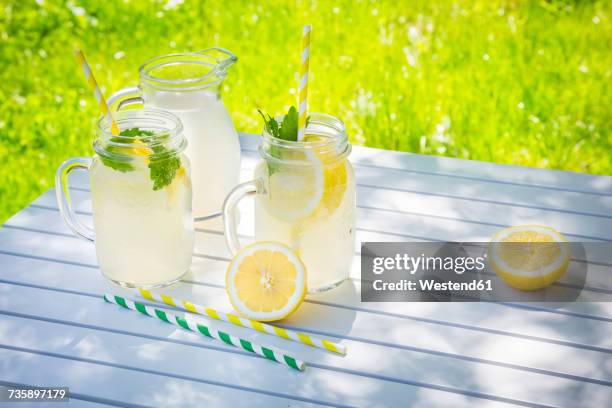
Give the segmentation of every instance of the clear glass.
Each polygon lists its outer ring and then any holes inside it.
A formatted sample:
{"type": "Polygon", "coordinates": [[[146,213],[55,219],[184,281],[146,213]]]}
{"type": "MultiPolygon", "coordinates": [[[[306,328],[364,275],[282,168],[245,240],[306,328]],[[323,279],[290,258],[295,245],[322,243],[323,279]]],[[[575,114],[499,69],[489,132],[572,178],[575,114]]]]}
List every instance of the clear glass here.
{"type": "Polygon", "coordinates": [[[95,242],[97,260],[103,275],[114,283],[127,287],[156,287],[168,285],[180,279],[190,268],[195,236],[191,205],[192,195],[189,159],[183,154],[186,144],[180,120],[170,113],[154,109],[118,111],[115,116],[120,129],[138,128],[155,132],[153,136],[140,137],[136,143],[134,138],[118,137],[111,134],[109,124],[104,118],[99,122],[94,147],[97,154],[90,160],[59,166],[57,179],[58,203],[67,222],[77,234],[95,242]],[[80,166],[89,170],[94,229],[95,234],[87,230],[80,232],[80,223],[74,224],[75,215],[71,207],[66,177],[70,169],[80,166]],[[152,178],[152,163],[165,167],[171,160],[179,166],[168,184],[156,187],[152,178]],[[146,152],[163,151],[155,161],[146,152]]]}
{"type": "Polygon", "coordinates": [[[238,186],[227,198],[224,208],[227,244],[233,253],[240,249],[235,230],[233,211],[238,201],[246,194],[255,194],[255,240],[270,240],[283,242],[295,250],[307,268],[309,293],[332,289],[348,277],[353,259],[355,243],[355,182],[353,169],[347,158],[350,148],[343,123],[331,115],[311,113],[303,142],[282,141],[264,131],[262,143],[259,150],[262,159],[255,169],[255,180],[238,186]]]}
{"type": "Polygon", "coordinates": [[[119,100],[119,106],[135,102],[144,103],[148,107],[155,107],[169,111],[179,117],[183,124],[185,137],[189,141],[186,153],[192,164],[192,175],[194,194],[193,209],[196,220],[219,215],[223,201],[230,190],[238,184],[240,168],[240,148],[239,139],[230,116],[223,103],[220,93],[222,82],[226,76],[228,68],[236,62],[237,58],[227,50],[216,48],[210,48],[198,52],[173,54],[157,57],[144,63],[139,69],[140,83],[137,88],[128,88],[115,93],[110,99],[113,105],[119,100]]]}

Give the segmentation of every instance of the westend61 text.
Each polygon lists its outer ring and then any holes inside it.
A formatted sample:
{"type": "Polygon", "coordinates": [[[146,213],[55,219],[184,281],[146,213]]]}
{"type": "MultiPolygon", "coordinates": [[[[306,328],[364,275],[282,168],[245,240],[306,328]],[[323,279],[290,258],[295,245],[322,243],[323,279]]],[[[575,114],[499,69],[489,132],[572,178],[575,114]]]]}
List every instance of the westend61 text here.
{"type": "Polygon", "coordinates": [[[416,282],[407,280],[402,280],[394,282],[386,282],[382,280],[375,280],[373,283],[373,289],[377,291],[460,291],[492,291],[492,287],[491,280],[473,280],[469,282],[454,282],[450,281],[444,282],[440,282],[429,279],[420,279],[416,282]]]}

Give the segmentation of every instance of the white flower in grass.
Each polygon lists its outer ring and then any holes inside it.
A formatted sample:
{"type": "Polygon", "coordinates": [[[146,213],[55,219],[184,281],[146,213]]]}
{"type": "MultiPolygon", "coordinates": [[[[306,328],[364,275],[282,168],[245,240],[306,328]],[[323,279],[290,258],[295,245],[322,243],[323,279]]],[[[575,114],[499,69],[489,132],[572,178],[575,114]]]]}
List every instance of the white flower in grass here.
{"type": "Polygon", "coordinates": [[[416,66],[417,61],[416,57],[411,51],[408,47],[404,47],[403,50],[407,60],[408,64],[412,67],[416,66]]]}
{"type": "Polygon", "coordinates": [[[76,7],[72,6],[74,7],[70,7],[70,9],[75,16],[84,16],[85,14],[85,9],[82,7],[76,7]]]}
{"type": "Polygon", "coordinates": [[[168,0],[166,4],[165,4],[163,8],[164,10],[168,10],[173,9],[179,6],[184,3],[184,0],[168,0]]]}
{"type": "Polygon", "coordinates": [[[425,135],[421,135],[421,136],[419,140],[419,146],[421,151],[424,151],[426,147],[427,143],[427,138],[425,135]]]}
{"type": "Polygon", "coordinates": [[[373,96],[371,92],[360,89],[358,95],[354,100],[350,101],[350,106],[357,111],[358,114],[362,116],[374,116],[376,112],[377,106],[376,102],[374,101],[373,96]]]}
{"type": "Polygon", "coordinates": [[[438,124],[435,125],[435,131],[432,136],[432,140],[441,143],[448,143],[450,140],[449,132],[451,125],[451,120],[449,116],[445,115],[438,124]]]}
{"type": "Polygon", "coordinates": [[[414,25],[411,25],[408,30],[408,36],[413,42],[417,40],[420,37],[418,28],[414,25]]]}

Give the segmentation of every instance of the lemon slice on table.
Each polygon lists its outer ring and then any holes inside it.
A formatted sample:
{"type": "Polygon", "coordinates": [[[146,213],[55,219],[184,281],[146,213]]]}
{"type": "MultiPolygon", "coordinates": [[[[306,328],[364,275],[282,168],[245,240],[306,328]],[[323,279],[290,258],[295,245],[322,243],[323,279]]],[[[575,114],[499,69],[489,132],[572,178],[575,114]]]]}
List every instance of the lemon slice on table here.
{"type": "Polygon", "coordinates": [[[227,269],[226,278],[226,287],[229,298],[234,308],[239,314],[251,319],[261,321],[271,321],[283,319],[295,311],[302,302],[306,293],[306,270],[302,262],[288,246],[278,242],[262,241],[243,248],[234,258],[227,269]]]}
{"type": "Polygon", "coordinates": [[[495,272],[510,286],[517,289],[530,291],[545,288],[560,278],[566,272],[571,256],[571,250],[567,241],[562,234],[550,227],[538,225],[524,225],[505,228],[494,235],[488,249],[489,262],[495,272]]]}

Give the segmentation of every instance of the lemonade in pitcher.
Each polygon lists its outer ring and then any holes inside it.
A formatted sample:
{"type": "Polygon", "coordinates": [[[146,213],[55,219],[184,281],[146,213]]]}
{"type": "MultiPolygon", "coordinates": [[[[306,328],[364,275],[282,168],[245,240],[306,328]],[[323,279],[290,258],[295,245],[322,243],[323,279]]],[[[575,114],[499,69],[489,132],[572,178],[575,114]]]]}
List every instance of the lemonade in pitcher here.
{"type": "Polygon", "coordinates": [[[226,202],[226,229],[228,244],[233,253],[239,249],[239,244],[235,236],[231,212],[233,207],[244,193],[255,191],[255,240],[260,241],[280,241],[293,249],[306,266],[309,292],[323,291],[335,287],[348,277],[354,252],[355,238],[355,184],[353,168],[347,159],[350,149],[343,123],[330,115],[311,113],[304,139],[300,141],[284,140],[274,136],[268,126],[264,129],[262,143],[259,150],[262,160],[255,169],[255,180],[242,185],[232,193],[226,202]]]}
{"type": "Polygon", "coordinates": [[[132,103],[143,103],[148,107],[154,107],[168,111],[179,117],[183,125],[185,138],[188,142],[186,153],[191,162],[194,195],[193,200],[193,211],[196,218],[219,215],[224,198],[239,181],[240,161],[240,146],[238,136],[230,116],[223,103],[220,90],[228,68],[236,62],[236,57],[228,51],[218,48],[210,48],[198,52],[173,54],[156,57],[144,63],[139,69],[140,82],[139,87],[122,89],[110,97],[111,103],[119,102],[119,107],[132,103]]]}

